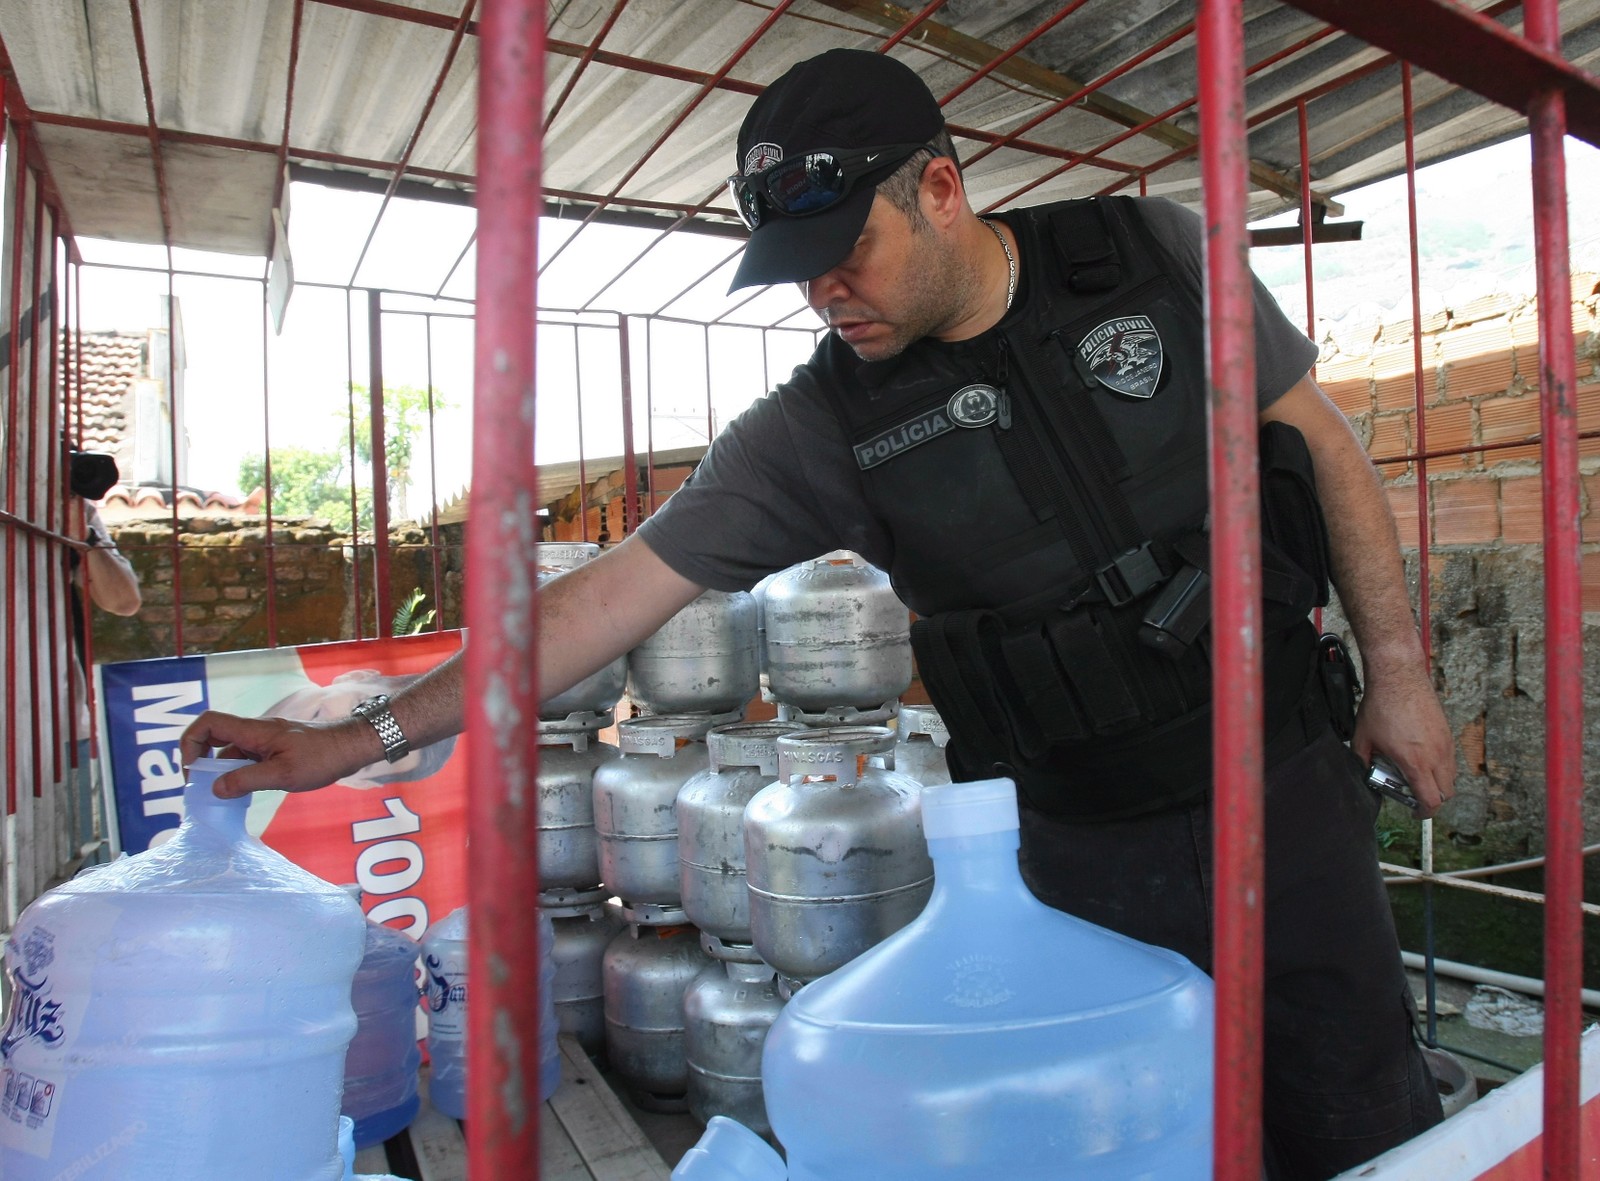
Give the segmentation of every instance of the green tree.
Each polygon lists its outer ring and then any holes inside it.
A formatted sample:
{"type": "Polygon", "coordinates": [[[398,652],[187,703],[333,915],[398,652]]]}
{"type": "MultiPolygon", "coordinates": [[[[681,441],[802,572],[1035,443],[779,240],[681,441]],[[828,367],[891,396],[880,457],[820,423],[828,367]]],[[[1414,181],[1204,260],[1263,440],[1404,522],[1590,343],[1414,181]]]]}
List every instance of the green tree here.
{"type": "MultiPolygon", "coordinates": [[[[351,533],[350,488],[354,479],[358,505],[357,526],[366,533],[374,527],[370,489],[372,452],[369,390],[364,384],[352,386],[353,417],[344,407],[332,412],[337,424],[329,430],[330,445],[324,448],[290,447],[272,449],[273,508],[275,517],[313,516],[327,519],[344,532],[351,533]],[[354,436],[355,465],[350,464],[352,429],[354,436]]],[[[414,451],[428,424],[428,391],[403,384],[384,388],[386,486],[392,520],[407,516],[406,489],[409,484],[414,451]]],[[[247,491],[265,486],[265,470],[261,455],[245,456],[240,462],[239,487],[247,491]]],[[[435,389],[432,402],[435,411],[449,409],[454,404],[435,389]]]]}
{"type": "MultiPolygon", "coordinates": [[[[304,516],[325,518],[344,532],[350,532],[350,505],[349,480],[343,455],[337,450],[287,447],[272,449],[272,505],[275,518],[304,516]]],[[[239,488],[252,490],[265,487],[265,466],[261,454],[249,454],[240,461],[239,488]]],[[[362,511],[363,527],[371,528],[370,503],[362,511]]]]}

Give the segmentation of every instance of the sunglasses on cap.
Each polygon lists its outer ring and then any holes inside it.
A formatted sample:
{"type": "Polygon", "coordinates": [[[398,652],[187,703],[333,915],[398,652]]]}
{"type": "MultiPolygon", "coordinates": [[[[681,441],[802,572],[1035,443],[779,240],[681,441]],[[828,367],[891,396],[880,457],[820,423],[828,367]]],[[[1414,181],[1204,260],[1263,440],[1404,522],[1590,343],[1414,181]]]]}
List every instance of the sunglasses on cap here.
{"type": "Polygon", "coordinates": [[[928,143],[911,143],[856,149],[821,149],[781,161],[748,176],[736,174],[728,179],[728,188],[744,224],[753,231],[762,224],[767,206],[787,217],[801,217],[824,212],[844,199],[864,176],[905,161],[928,143]]]}

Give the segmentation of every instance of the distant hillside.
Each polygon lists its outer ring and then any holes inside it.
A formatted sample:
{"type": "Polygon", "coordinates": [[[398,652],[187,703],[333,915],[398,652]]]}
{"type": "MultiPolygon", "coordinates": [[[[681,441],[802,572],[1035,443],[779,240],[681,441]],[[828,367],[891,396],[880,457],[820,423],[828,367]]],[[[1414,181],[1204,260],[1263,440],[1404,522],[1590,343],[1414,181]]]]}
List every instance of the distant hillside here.
{"type": "MultiPolygon", "coordinates": [[[[1491,293],[1532,294],[1535,288],[1529,141],[1523,137],[1418,171],[1417,177],[1420,274],[1423,312],[1491,293]]],[[[1314,247],[1315,303],[1319,321],[1343,321],[1353,314],[1365,320],[1391,308],[1410,314],[1410,269],[1406,185],[1402,176],[1341,195],[1347,211],[1341,219],[1365,222],[1361,242],[1324,244],[1314,247]]],[[[1600,270],[1600,149],[1569,138],[1567,156],[1570,236],[1574,270],[1600,270]]],[[[1299,246],[1252,250],[1253,268],[1295,323],[1305,324],[1304,255],[1299,246]]],[[[1289,213],[1261,225],[1294,224],[1298,216],[1289,213]]]]}

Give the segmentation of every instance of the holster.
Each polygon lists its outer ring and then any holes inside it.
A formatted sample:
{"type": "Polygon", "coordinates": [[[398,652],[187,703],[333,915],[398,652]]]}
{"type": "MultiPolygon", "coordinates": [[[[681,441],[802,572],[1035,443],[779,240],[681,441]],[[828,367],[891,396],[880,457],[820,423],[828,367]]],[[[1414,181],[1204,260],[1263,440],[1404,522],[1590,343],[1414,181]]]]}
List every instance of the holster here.
{"type": "Polygon", "coordinates": [[[1324,633],[1319,639],[1317,656],[1319,678],[1333,728],[1341,740],[1348,742],[1354,734],[1357,708],[1361,692],[1361,685],[1347,648],[1340,637],[1332,633],[1324,633]]]}

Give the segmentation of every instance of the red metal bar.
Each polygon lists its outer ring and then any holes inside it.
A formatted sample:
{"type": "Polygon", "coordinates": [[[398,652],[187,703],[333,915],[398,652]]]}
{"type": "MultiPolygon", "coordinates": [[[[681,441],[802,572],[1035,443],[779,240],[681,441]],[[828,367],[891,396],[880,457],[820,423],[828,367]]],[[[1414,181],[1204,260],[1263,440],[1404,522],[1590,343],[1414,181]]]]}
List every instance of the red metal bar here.
{"type": "MultiPolygon", "coordinates": [[[[45,530],[53,532],[57,525],[57,508],[62,499],[61,443],[63,437],[59,428],[61,406],[58,369],[58,354],[60,350],[60,316],[58,312],[59,252],[58,226],[53,213],[50,224],[50,273],[48,287],[51,312],[49,319],[49,351],[47,375],[44,440],[46,452],[45,509],[45,530]]],[[[66,552],[53,544],[47,544],[44,549],[47,570],[51,572],[46,579],[46,632],[48,651],[46,682],[53,689],[49,694],[53,783],[60,784],[63,778],[63,753],[60,693],[54,689],[62,684],[58,642],[58,602],[62,595],[66,552]]]]}
{"type": "Polygon", "coordinates": [[[1214,1177],[1219,1181],[1259,1181],[1262,1160],[1261,1109],[1263,961],[1263,769],[1259,525],[1253,300],[1248,255],[1248,152],[1245,126],[1243,0],[1200,0],[1197,29],[1200,111],[1200,150],[1205,200],[1208,381],[1211,391],[1210,436],[1215,689],[1213,694],[1216,1028],[1214,1177]]]}
{"type": "Polygon", "coordinates": [[[444,630],[444,610],[438,508],[435,414],[433,368],[433,315],[424,314],[427,381],[428,444],[429,460],[431,561],[435,608],[434,627],[435,632],[444,630]]]}
{"type": "Polygon", "coordinates": [[[425,101],[415,126],[399,161],[394,167],[384,195],[351,273],[350,284],[354,284],[382,218],[403,176],[457,55],[468,20],[478,0],[466,0],[463,7],[443,61],[425,101]]]}
{"type": "Polygon", "coordinates": [[[615,4],[590,44],[585,50],[547,114],[543,124],[543,131],[547,134],[557,116],[620,16],[630,0],[616,0],[615,4]]]}
{"type": "Polygon", "coordinates": [[[351,564],[354,639],[363,639],[363,611],[361,605],[361,556],[358,494],[355,474],[356,466],[353,351],[353,292],[346,288],[347,367],[347,436],[350,478],[351,544],[354,559],[351,564]]]}
{"type": "MultiPolygon", "coordinates": [[[[5,116],[18,127],[27,127],[37,118],[28,106],[16,78],[15,71],[4,40],[0,37],[0,98],[5,116]]],[[[68,241],[71,261],[77,262],[81,260],[72,237],[71,225],[46,158],[35,142],[29,140],[30,151],[23,151],[20,140],[18,151],[26,158],[31,153],[31,163],[46,200],[57,211],[62,230],[68,241]]]]}
{"type": "MultiPolygon", "coordinates": [[[[15,149],[15,205],[12,222],[12,271],[10,279],[9,350],[8,360],[5,501],[8,511],[17,508],[16,481],[20,458],[18,416],[20,405],[20,368],[21,362],[20,317],[22,294],[22,250],[25,228],[23,218],[27,188],[26,150],[27,127],[14,123],[15,149]]],[[[16,576],[17,531],[7,528],[5,539],[6,569],[5,653],[6,793],[7,816],[17,811],[18,749],[20,745],[14,732],[19,700],[18,667],[18,580],[16,576]]]]}
{"type": "Polygon", "coordinates": [[[658,507],[656,489],[656,470],[654,461],[653,424],[654,419],[653,402],[652,339],[655,317],[646,318],[645,348],[647,466],[646,476],[649,506],[646,516],[652,515],[658,507]]]}
{"type": "Polygon", "coordinates": [[[582,231],[643,167],[716,86],[793,4],[796,0],[779,0],[755,31],[742,42],[714,75],[703,83],[693,98],[685,104],[653,142],[626,171],[607,196],[587,214],[574,233],[564,240],[539,269],[540,275],[580,236],[582,231]]]}
{"type": "Polygon", "coordinates": [[[575,324],[572,329],[574,364],[574,388],[575,392],[579,474],[578,509],[581,539],[586,542],[590,540],[587,513],[589,492],[586,470],[586,449],[584,441],[583,386],[581,375],[581,355],[579,327],[575,324]]]}
{"type": "Polygon", "coordinates": [[[169,413],[169,449],[171,466],[172,580],[174,603],[174,635],[176,656],[183,656],[185,649],[183,631],[182,552],[179,494],[179,412],[177,396],[176,351],[177,314],[171,248],[169,239],[167,280],[167,346],[168,364],[166,390],[169,413]]]}
{"type": "MultiPolygon", "coordinates": [[[[84,641],[83,666],[85,685],[85,701],[89,722],[89,738],[92,757],[98,757],[98,731],[97,698],[93,674],[94,662],[94,641],[92,629],[92,611],[87,592],[88,576],[85,564],[85,592],[81,597],[80,607],[84,641]]],[[[81,263],[77,263],[74,287],[74,319],[76,330],[73,336],[76,370],[78,375],[76,384],[75,445],[81,449],[84,441],[83,431],[82,383],[83,363],[82,354],[81,263]]],[[[77,521],[79,536],[83,534],[85,513],[79,505],[77,521]]]]}
{"type": "Polygon", "coordinates": [[[1419,234],[1416,189],[1415,115],[1412,84],[1412,68],[1409,63],[1401,63],[1402,97],[1404,110],[1409,248],[1410,264],[1415,413],[1417,430],[1417,451],[1422,454],[1417,467],[1417,493],[1419,532],[1419,627],[1425,664],[1431,674],[1432,662],[1431,613],[1431,538],[1427,465],[1427,447],[1423,358],[1419,234]]]}
{"type": "MultiPolygon", "coordinates": [[[[1578,416],[1571,317],[1566,175],[1563,142],[1578,96],[1554,86],[1536,93],[1529,109],[1533,162],[1534,220],[1540,338],[1540,384],[1544,479],[1542,503],[1545,541],[1546,855],[1544,1094],[1543,1169],[1547,1181],[1578,1177],[1581,1170],[1579,1044],[1581,1033],[1583,842],[1583,664],[1578,454],[1576,440],[1578,416]]],[[[1555,0],[1528,0],[1524,7],[1528,37],[1549,55],[1560,55],[1559,13],[1555,0]]]]}
{"type": "Polygon", "coordinates": [[[467,652],[467,723],[470,741],[469,827],[474,860],[468,886],[473,928],[469,968],[474,990],[469,1015],[468,1169],[473,1178],[535,1177],[539,1171],[540,945],[526,902],[537,895],[537,747],[526,736],[538,709],[537,599],[526,563],[538,524],[528,506],[537,501],[537,470],[527,460],[534,454],[536,274],[540,163],[540,114],[544,93],[544,4],[535,0],[486,0],[480,53],[479,222],[486,248],[478,252],[476,289],[479,294],[474,412],[475,525],[469,532],[466,587],[473,640],[467,652]]]}
{"type": "MultiPolygon", "coordinates": [[[[338,8],[447,30],[454,26],[456,19],[444,13],[437,13],[379,0],[314,0],[325,7],[338,8]]],[[[467,32],[475,37],[481,34],[479,22],[468,22],[467,32]]]]}
{"type": "MultiPolygon", "coordinates": [[[[77,377],[71,363],[69,332],[74,330],[71,313],[71,294],[74,269],[70,263],[61,274],[62,291],[59,331],[54,335],[60,346],[61,399],[59,412],[60,426],[57,454],[64,458],[64,448],[70,436],[77,377]]],[[[73,646],[70,584],[67,580],[67,551],[62,549],[63,578],[57,583],[62,589],[62,628],[64,645],[67,651],[67,671],[58,674],[54,683],[66,685],[66,714],[67,760],[70,767],[77,768],[77,685],[71,669],[76,656],[73,646]]],[[[47,523],[65,533],[70,529],[71,511],[70,498],[63,493],[63,473],[57,472],[53,495],[61,498],[59,517],[47,523]]]]}
{"type": "Polygon", "coordinates": [[[630,318],[620,314],[619,318],[620,389],[623,444],[624,484],[623,519],[621,529],[624,536],[631,535],[638,527],[638,478],[634,445],[631,359],[630,350],[630,318]]]}
{"type": "Polygon", "coordinates": [[[265,526],[264,556],[267,582],[266,609],[267,647],[277,647],[276,576],[276,550],[274,534],[273,489],[271,435],[271,414],[269,350],[271,320],[269,286],[267,280],[262,280],[262,363],[263,479],[265,526]]]}
{"type": "Polygon", "coordinates": [[[369,414],[373,507],[374,585],[377,635],[386,638],[392,635],[393,606],[390,574],[388,486],[382,352],[382,309],[379,291],[368,291],[369,414]]]}
{"type": "Polygon", "coordinates": [[[1290,0],[1293,6],[1338,26],[1352,35],[1406,59],[1449,82],[1517,111],[1529,111],[1535,100],[1552,93],[1565,95],[1566,131],[1600,147],[1600,80],[1562,58],[1558,39],[1544,40],[1532,33],[1534,0],[1524,4],[1530,36],[1524,38],[1504,28],[1486,12],[1477,12],[1454,0],[1290,0]]]}
{"type": "Polygon", "coordinates": [[[277,153],[277,167],[274,179],[273,201],[268,213],[265,255],[269,260],[273,256],[274,236],[271,214],[280,208],[287,165],[295,81],[305,0],[295,0],[291,21],[290,47],[287,69],[283,129],[277,153]]]}
{"type": "MultiPolygon", "coordinates": [[[[27,418],[24,441],[27,453],[24,511],[29,522],[38,522],[36,488],[40,457],[39,343],[40,335],[48,330],[43,315],[44,202],[37,183],[34,187],[31,282],[30,299],[33,316],[33,329],[29,337],[27,418]]],[[[42,682],[39,640],[40,605],[38,599],[40,537],[30,533],[24,545],[23,564],[26,593],[25,633],[32,641],[27,647],[30,700],[37,704],[29,711],[31,748],[29,754],[34,798],[42,798],[45,787],[42,762],[43,738],[42,712],[37,706],[48,689],[42,682]]]]}

